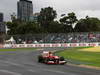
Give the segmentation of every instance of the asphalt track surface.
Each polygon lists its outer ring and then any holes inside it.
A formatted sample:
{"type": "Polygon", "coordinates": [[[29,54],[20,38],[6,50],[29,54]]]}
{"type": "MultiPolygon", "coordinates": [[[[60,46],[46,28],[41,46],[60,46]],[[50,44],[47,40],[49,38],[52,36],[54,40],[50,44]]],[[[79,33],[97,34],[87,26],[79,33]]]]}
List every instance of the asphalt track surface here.
{"type": "MultiPolygon", "coordinates": [[[[26,50],[28,51],[18,51],[4,52],[0,52],[0,75],[100,75],[100,70],[90,69],[77,67],[69,65],[48,65],[40,63],[37,62],[37,56],[43,51],[38,50],[40,51],[30,51],[26,50]]],[[[56,49],[47,48],[42,50],[62,50],[59,48],[60,49],[54,48],[56,49]]]]}

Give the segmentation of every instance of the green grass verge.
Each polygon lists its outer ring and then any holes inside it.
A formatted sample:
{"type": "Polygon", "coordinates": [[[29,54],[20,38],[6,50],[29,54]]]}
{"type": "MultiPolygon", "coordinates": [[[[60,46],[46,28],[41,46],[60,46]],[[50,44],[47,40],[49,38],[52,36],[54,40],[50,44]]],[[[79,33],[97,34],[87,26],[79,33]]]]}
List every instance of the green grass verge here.
{"type": "Polygon", "coordinates": [[[55,53],[58,54],[56,55],[63,56],[67,59],[73,63],[78,64],[83,64],[91,66],[95,66],[100,67],[100,52],[90,52],[84,51],[80,51],[80,49],[87,48],[91,48],[89,47],[81,47],[83,48],[80,47],[76,48],[69,48],[63,51],[55,53]]]}
{"type": "Polygon", "coordinates": [[[24,51],[28,50],[26,51],[31,50],[36,50],[36,48],[8,48],[6,49],[0,49],[0,51],[19,51],[26,50],[24,51]]]}

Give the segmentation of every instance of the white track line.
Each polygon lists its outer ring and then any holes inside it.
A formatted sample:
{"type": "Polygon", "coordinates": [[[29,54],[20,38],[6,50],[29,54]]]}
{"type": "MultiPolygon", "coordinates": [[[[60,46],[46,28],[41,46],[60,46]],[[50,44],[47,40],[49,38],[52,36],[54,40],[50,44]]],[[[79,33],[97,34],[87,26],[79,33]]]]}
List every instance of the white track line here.
{"type": "Polygon", "coordinates": [[[53,70],[47,69],[42,69],[45,71],[53,72],[63,74],[67,74],[65,72],[53,70]]]}
{"type": "Polygon", "coordinates": [[[47,71],[57,73],[66,75],[66,74],[71,75],[75,75],[77,74],[70,73],[66,72],[68,73],[56,70],[44,69],[42,70],[47,71]]]}
{"type": "Polygon", "coordinates": [[[37,71],[30,69],[26,70],[32,72],[37,72],[37,71]]]}
{"type": "Polygon", "coordinates": [[[9,61],[5,61],[1,60],[3,61],[0,60],[0,62],[7,64],[18,66],[23,66],[20,64],[14,63],[9,61]]]}
{"type": "Polygon", "coordinates": [[[0,72],[1,72],[13,75],[22,75],[22,74],[10,71],[6,70],[0,70],[0,72]]]}

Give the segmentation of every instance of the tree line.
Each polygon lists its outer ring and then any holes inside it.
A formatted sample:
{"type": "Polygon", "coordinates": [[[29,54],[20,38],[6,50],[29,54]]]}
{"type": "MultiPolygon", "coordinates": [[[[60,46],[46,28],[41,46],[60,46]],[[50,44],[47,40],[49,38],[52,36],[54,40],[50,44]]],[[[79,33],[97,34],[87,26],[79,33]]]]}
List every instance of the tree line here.
{"type": "Polygon", "coordinates": [[[57,16],[57,14],[56,10],[55,10],[51,7],[45,7],[47,8],[42,8],[37,18],[37,21],[33,20],[34,21],[27,21],[29,22],[22,21],[18,19],[17,19],[15,15],[11,15],[11,17],[12,21],[6,22],[7,27],[9,28],[8,33],[9,35],[24,34],[34,34],[49,33],[65,33],[80,32],[99,32],[100,30],[100,21],[99,19],[95,17],[91,17],[87,16],[84,18],[78,20],[76,14],[73,12],[69,13],[66,15],[67,14],[62,14],[60,19],[58,20],[56,20],[57,16]]]}

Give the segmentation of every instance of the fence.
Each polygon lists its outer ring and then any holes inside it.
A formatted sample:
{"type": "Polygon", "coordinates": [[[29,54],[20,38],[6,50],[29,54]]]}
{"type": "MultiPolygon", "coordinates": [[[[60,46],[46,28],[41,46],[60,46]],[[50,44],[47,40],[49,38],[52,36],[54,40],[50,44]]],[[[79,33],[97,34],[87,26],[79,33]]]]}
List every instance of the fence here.
{"type": "Polygon", "coordinates": [[[100,46],[100,32],[91,32],[89,33],[69,33],[63,34],[65,33],[53,34],[54,33],[50,34],[36,34],[20,35],[6,35],[0,36],[0,41],[3,43],[0,43],[0,48],[14,48],[29,47],[78,47],[82,46],[80,47],[89,46],[100,46]]]}
{"type": "Polygon", "coordinates": [[[83,47],[94,46],[92,47],[99,46],[100,44],[98,43],[60,43],[56,44],[6,44],[5,43],[4,48],[30,48],[43,47],[83,47]]]}
{"type": "Polygon", "coordinates": [[[30,44],[45,43],[91,43],[100,42],[100,32],[95,32],[97,33],[92,32],[90,33],[69,33],[63,34],[65,33],[53,34],[36,34],[32,35],[34,34],[22,35],[8,35],[5,37],[6,41],[9,40],[13,41],[14,39],[14,43],[19,44],[30,44]],[[12,37],[13,37],[13,40],[9,39],[12,37]]]}

